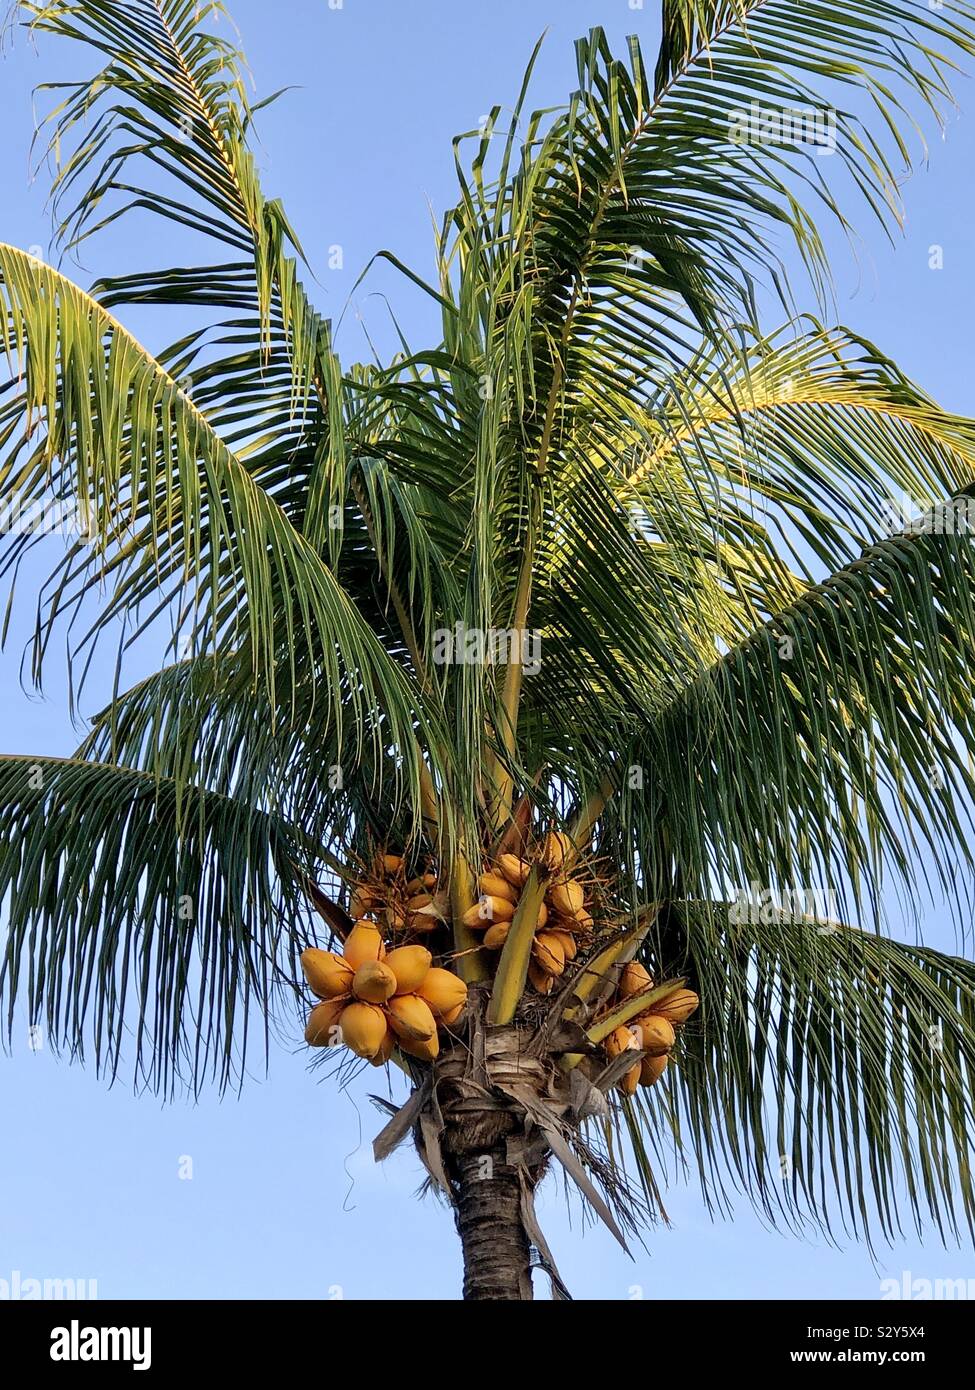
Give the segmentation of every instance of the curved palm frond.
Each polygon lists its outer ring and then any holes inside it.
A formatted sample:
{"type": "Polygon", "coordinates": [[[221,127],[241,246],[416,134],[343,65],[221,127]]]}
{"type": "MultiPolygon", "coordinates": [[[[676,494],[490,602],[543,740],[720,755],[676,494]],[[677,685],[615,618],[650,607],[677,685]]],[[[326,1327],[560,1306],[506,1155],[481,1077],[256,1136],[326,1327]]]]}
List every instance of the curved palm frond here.
{"type": "MultiPolygon", "coordinates": [[[[371,740],[358,747],[356,730],[343,729],[299,702],[297,715],[288,691],[280,691],[277,710],[254,685],[247,653],[223,651],[191,657],[154,673],[115,697],[96,717],[75,757],[133,769],[257,806],[300,829],[309,842],[328,852],[331,870],[368,863],[377,843],[392,835],[405,844],[412,831],[409,803],[399,795],[398,749],[371,740]]],[[[299,683],[294,700],[302,701],[307,693],[299,683]]]]}
{"type": "MultiPolygon", "coordinates": [[[[785,562],[811,576],[811,567],[838,569],[895,516],[902,516],[907,498],[919,512],[971,483],[975,474],[975,432],[970,421],[943,411],[872,344],[841,327],[830,328],[808,319],[803,325],[793,323],[748,343],[739,360],[713,359],[714,353],[699,354],[692,372],[674,375],[655,419],[656,442],[626,470],[638,505],[646,489],[647,521],[655,532],[655,511],[664,510],[675,477],[682,486],[675,503],[702,511],[707,528],[742,525],[741,540],[753,549],[759,541],[748,520],[762,518],[775,529],[785,562]]],[[[739,537],[730,529],[727,538],[733,545],[739,537]]]]}
{"type": "Polygon", "coordinates": [[[941,120],[952,99],[949,85],[961,57],[973,54],[973,8],[964,0],[929,6],[921,0],[829,0],[817,8],[814,24],[801,0],[679,0],[664,5],[664,30],[652,102],[634,149],[637,171],[680,174],[667,216],[691,238],[708,235],[749,283],[749,258],[777,267],[776,280],[786,287],[782,260],[766,233],[776,225],[790,233],[814,282],[825,288],[830,274],[814,217],[797,197],[810,196],[814,206],[849,230],[834,162],[884,226],[900,213],[898,162],[911,163],[903,127],[917,128],[916,109],[941,120]],[[845,111],[838,101],[849,98],[854,109],[845,111]]]}
{"type": "MultiPolygon", "coordinates": [[[[875,544],[721,657],[662,717],[644,749],[650,803],[667,827],[687,882],[704,895],[717,883],[733,888],[752,882],[823,886],[848,894],[853,917],[866,912],[878,920],[880,891],[889,873],[908,889],[916,883],[926,859],[965,921],[957,864],[970,865],[972,777],[967,753],[975,746],[969,676],[975,656],[975,553],[970,525],[947,525],[957,514],[947,507],[945,528],[902,532],[875,544]]],[[[971,488],[958,501],[970,504],[971,488]]]]}
{"type": "Polygon", "coordinates": [[[137,1084],[168,1093],[182,1082],[197,1088],[209,1077],[223,1086],[243,1076],[249,1060],[248,1035],[259,1011],[265,1040],[273,1002],[293,989],[296,950],[304,934],[299,922],[297,866],[314,867],[318,853],[302,831],[252,805],[190,785],[107,764],[42,757],[0,755],[0,896],[7,924],[0,978],[9,1035],[21,989],[30,1023],[44,1025],[53,1045],[81,1059],[91,1050],[97,1069],[115,1077],[123,1055],[134,1065],[137,1084]]]}
{"type": "Polygon", "coordinates": [[[191,245],[218,258],[210,263],[135,269],[100,278],[90,292],[107,308],[147,305],[230,310],[238,316],[198,329],[157,353],[157,357],[266,488],[281,487],[289,468],[309,467],[321,429],[319,405],[312,389],[321,342],[328,334],[298,279],[298,242],[279,201],[265,197],[248,142],[254,113],[247,94],[245,61],[224,6],[216,0],[201,5],[192,0],[51,0],[15,6],[30,31],[73,40],[98,54],[104,63],[90,78],[40,88],[53,101],[37,136],[46,135],[45,155],[52,165],[56,245],[73,252],[133,212],[158,216],[188,232],[191,245]]]}
{"type": "Polygon", "coordinates": [[[640,1163],[649,1179],[654,1165],[679,1168],[693,1156],[709,1208],[727,1212],[732,1190],[744,1191],[767,1219],[799,1227],[810,1220],[833,1237],[841,1231],[871,1238],[876,1231],[889,1240],[904,1234],[905,1217],[917,1232],[930,1219],[944,1239],[975,1227],[973,1072],[975,1065],[975,966],[972,962],[839,925],[763,909],[736,915],[727,905],[677,902],[670,909],[680,952],[670,962],[691,975],[703,999],[700,1018],[685,1031],[681,1053],[666,1083],[639,1107],[639,1125],[648,1142],[640,1163]]]}
{"type": "Polygon", "coordinates": [[[102,280],[96,290],[114,302],[199,303],[235,308],[255,296],[266,331],[275,299],[286,328],[300,378],[309,379],[316,324],[296,276],[296,262],[284,248],[299,245],[278,201],[265,198],[246,139],[253,115],[244,80],[244,57],[237,44],[205,27],[230,18],[219,0],[46,0],[36,4],[24,0],[17,6],[30,30],[79,41],[103,55],[106,64],[89,79],[43,87],[59,99],[44,121],[51,127],[46,152],[56,167],[53,188],[56,241],[71,250],[135,208],[152,212],[246,257],[243,261],[196,268],[180,267],[102,280]]]}
{"type": "MultiPolygon", "coordinates": [[[[283,679],[294,691],[296,666],[303,667],[308,706],[317,696],[339,728],[349,715],[360,733],[371,725],[375,738],[392,738],[407,755],[404,775],[416,794],[418,773],[414,735],[415,705],[407,675],[385,650],[333,573],[261,488],[166,371],[97,303],[59,274],[17,249],[0,245],[0,294],[6,314],[6,343],[12,378],[3,412],[4,504],[27,514],[47,501],[73,502],[94,542],[73,544],[56,573],[47,611],[34,639],[34,672],[39,678],[44,650],[55,622],[108,579],[115,581],[112,597],[93,621],[85,640],[95,640],[115,619],[153,598],[158,602],[149,619],[135,619],[143,631],[167,602],[178,597],[196,648],[231,646],[244,636],[255,674],[275,707],[275,687],[283,679]],[[389,725],[380,735],[376,720],[381,713],[389,725]]],[[[7,568],[39,537],[28,530],[8,539],[7,568]]]]}

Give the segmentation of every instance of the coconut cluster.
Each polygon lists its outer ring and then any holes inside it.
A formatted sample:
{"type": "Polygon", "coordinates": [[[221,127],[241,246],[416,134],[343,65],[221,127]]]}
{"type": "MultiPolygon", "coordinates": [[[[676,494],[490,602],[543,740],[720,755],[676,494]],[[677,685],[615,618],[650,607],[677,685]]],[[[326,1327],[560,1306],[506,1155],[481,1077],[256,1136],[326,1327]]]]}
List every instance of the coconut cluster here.
{"type": "Polygon", "coordinates": [[[464,922],[472,930],[484,930],[483,946],[492,951],[500,951],[506,941],[523,889],[535,862],[543,865],[549,876],[544,900],[539,908],[528,973],[529,981],[539,993],[548,994],[578,952],[579,937],[592,931],[593,919],[588,910],[584,885],[566,871],[574,852],[568,836],[553,832],[544,837],[534,861],[509,853],[500,854],[494,861],[487,861],[479,878],[479,901],[464,915],[464,922]]]}
{"type": "MultiPolygon", "coordinates": [[[[387,1062],[395,1049],[430,1062],[440,1053],[440,1029],[453,1027],[460,1019],[467,1001],[467,986],[453,971],[434,966],[432,951],[416,939],[428,940],[434,951],[449,951],[450,900],[432,860],[423,861],[423,873],[415,863],[409,878],[405,856],[382,850],[355,880],[348,906],[355,922],[345,937],[342,954],[309,948],[301,958],[306,980],[320,1001],[309,1017],[305,1040],[312,1046],[345,1045],[377,1066],[387,1062]]],[[[463,914],[464,925],[480,936],[480,950],[496,957],[505,944],[534,868],[532,911],[536,917],[527,979],[537,994],[548,995],[579,954],[585,961],[609,924],[604,919],[605,897],[591,868],[584,881],[578,871],[576,846],[567,835],[552,831],[535,841],[521,840],[520,853],[498,852],[484,857],[478,877],[479,900],[463,914]]],[[[602,1048],[611,1059],[632,1051],[633,1063],[620,1082],[620,1090],[631,1096],[639,1085],[652,1086],[664,1072],[679,1029],[699,1005],[697,995],[675,983],[642,1011],[603,1037],[602,1048]]],[[[612,999],[602,1007],[601,1018],[607,1020],[631,999],[654,991],[654,983],[644,967],[633,961],[623,968],[612,999]]]]}
{"type": "Polygon", "coordinates": [[[431,953],[418,943],[387,949],[378,924],[360,919],[349,932],[340,954],[309,947],[300,958],[307,985],[322,1002],[312,1009],[304,1037],[311,1046],[345,1045],[354,1053],[378,1066],[388,1062],[395,1048],[422,1060],[431,1061],[439,1054],[439,1027],[455,1025],[465,1009],[467,985],[452,971],[434,966],[431,953]]]}
{"type": "Polygon", "coordinates": [[[360,877],[351,895],[350,912],[355,919],[373,918],[381,921],[390,937],[407,938],[432,932],[448,916],[448,900],[446,892],[439,889],[437,875],[431,867],[416,877],[407,880],[405,859],[400,855],[382,852],[376,856],[370,870],[360,877]]]}
{"type": "MultiPolygon", "coordinates": [[[[603,1045],[610,1059],[631,1051],[639,1055],[620,1081],[620,1088],[626,1095],[634,1095],[638,1085],[652,1086],[664,1072],[679,1029],[699,1006],[699,998],[693,991],[679,987],[650,1005],[645,1013],[638,1014],[632,1021],[616,1028],[605,1038],[603,1045]]],[[[654,982],[645,968],[637,962],[630,962],[623,969],[615,998],[607,1012],[611,1013],[625,1002],[654,988],[654,982]]]]}

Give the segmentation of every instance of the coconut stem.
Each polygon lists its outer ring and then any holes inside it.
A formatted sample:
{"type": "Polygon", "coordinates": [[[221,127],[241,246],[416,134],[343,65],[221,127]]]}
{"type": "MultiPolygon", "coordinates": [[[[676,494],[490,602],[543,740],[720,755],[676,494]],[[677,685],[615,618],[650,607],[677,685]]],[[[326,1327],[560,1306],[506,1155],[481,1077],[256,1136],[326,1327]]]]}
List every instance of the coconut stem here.
{"type": "Polygon", "coordinates": [[[463,922],[464,913],[475,903],[476,883],[469,865],[463,854],[457,853],[452,862],[450,876],[450,899],[455,958],[460,976],[467,984],[487,979],[487,973],[480,942],[463,922]]]}
{"type": "Polygon", "coordinates": [[[571,871],[579,855],[588,849],[596,823],[615,791],[614,784],[607,774],[601,780],[599,787],[588,799],[581,808],[570,830],[570,838],[574,844],[566,857],[565,872],[571,871]]]}
{"type": "Polygon", "coordinates": [[[516,636],[515,647],[510,653],[502,692],[500,737],[506,755],[503,761],[493,754],[489,761],[493,792],[492,804],[496,830],[502,830],[511,817],[514,783],[513,768],[516,760],[518,720],[523,679],[523,652],[531,595],[538,505],[533,492],[511,626],[516,636]]]}

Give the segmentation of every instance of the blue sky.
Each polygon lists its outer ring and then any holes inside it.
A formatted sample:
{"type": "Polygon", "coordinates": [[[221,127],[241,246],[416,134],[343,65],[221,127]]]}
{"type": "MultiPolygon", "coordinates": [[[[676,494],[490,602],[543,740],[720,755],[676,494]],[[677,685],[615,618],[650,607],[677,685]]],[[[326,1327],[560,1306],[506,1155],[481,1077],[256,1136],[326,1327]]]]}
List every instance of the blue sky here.
{"type": "MultiPolygon", "coordinates": [[[[371,1162],[370,1141],[384,1121],[367,1099],[382,1078],[375,1072],[343,1094],[308,1070],[303,1048],[275,1045],[268,1075],[253,1075],[240,1096],[165,1106],[54,1059],[47,1047],[32,1052],[24,1030],[0,1065],[0,1276],[95,1279],[100,1297],[456,1297],[461,1263],[449,1213],[430,1199],[414,1200],[422,1169],[405,1147],[380,1170],[371,1162]]],[[[536,78],[535,105],[562,102],[574,83],[573,39],[600,22],[615,42],[633,31],[655,49],[657,0],[640,7],[615,0],[347,0],[337,9],[324,0],[235,0],[233,5],[260,97],[291,83],[296,88],[262,115],[260,159],[268,192],[283,196],[320,282],[314,295],[325,313],[338,316],[369,256],[384,246],[424,273],[431,265],[431,206],[439,216],[453,194],[452,135],[475,127],[494,103],[511,103],[533,43],[548,28],[536,78]],[[341,247],[342,268],[329,269],[330,249],[341,247]]],[[[972,1252],[910,1240],[872,1261],[862,1246],[837,1249],[768,1232],[742,1202],[733,1223],[711,1224],[691,1181],[666,1196],[673,1226],[655,1229],[632,1263],[549,1182],[539,1210],[566,1281],[579,1298],[876,1297],[882,1277],[958,1278],[975,1276],[972,1252]]],[[[975,90],[964,81],[946,141],[929,129],[930,159],[906,184],[907,229],[892,249],[860,210],[863,237],[855,256],[838,236],[832,239],[838,318],[875,341],[948,408],[975,415],[970,340],[975,294],[971,228],[975,90]],[[943,248],[943,270],[929,268],[932,246],[943,248]]],[[[84,54],[44,43],[37,54],[21,35],[0,59],[0,238],[22,246],[47,246],[46,179],[27,179],[34,83],[87,71],[84,54]]],[[[19,686],[20,646],[30,614],[23,604],[20,623],[0,661],[4,716],[0,751],[67,753],[79,742],[54,665],[45,700],[26,696],[19,686]]],[[[358,314],[380,345],[390,340],[385,294],[409,336],[418,341],[436,331],[428,303],[392,272],[382,268],[357,290],[338,344],[346,361],[368,352],[358,314]]],[[[86,255],[83,283],[105,266],[171,260],[170,233],[145,219],[86,255]]],[[[147,315],[126,319],[152,346],[179,336],[180,324],[147,315]]],[[[106,655],[82,708],[92,713],[111,678],[106,655]]],[[[953,930],[936,910],[929,916],[929,942],[950,947],[953,930]]]]}

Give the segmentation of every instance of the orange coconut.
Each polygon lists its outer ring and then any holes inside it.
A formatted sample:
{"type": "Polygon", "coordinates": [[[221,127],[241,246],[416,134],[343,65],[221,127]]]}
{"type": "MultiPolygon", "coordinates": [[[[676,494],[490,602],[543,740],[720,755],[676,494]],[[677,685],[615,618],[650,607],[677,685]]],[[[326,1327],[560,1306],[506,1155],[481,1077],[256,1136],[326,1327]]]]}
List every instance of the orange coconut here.
{"type": "Polygon", "coordinates": [[[318,997],[324,999],[333,998],[348,994],[351,989],[354,971],[347,961],[334,953],[315,948],[308,948],[301,955],[300,962],[306,980],[309,986],[318,997]]]}

